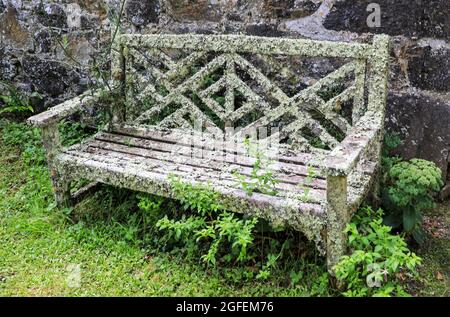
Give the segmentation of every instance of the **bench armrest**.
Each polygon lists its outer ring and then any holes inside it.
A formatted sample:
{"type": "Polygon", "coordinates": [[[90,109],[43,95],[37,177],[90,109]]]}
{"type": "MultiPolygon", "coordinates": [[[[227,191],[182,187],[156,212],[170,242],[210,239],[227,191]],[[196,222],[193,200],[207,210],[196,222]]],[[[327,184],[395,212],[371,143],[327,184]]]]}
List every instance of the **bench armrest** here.
{"type": "Polygon", "coordinates": [[[103,90],[99,90],[91,91],[92,90],[87,91],[81,95],[72,99],[66,101],[58,105],[51,108],[46,111],[31,117],[27,119],[28,123],[37,127],[45,127],[52,124],[56,123],[69,116],[87,107],[91,106],[99,101],[103,90]]]}
{"type": "Polygon", "coordinates": [[[362,155],[376,142],[381,142],[379,137],[383,127],[383,118],[379,113],[371,112],[367,112],[352,129],[346,138],[326,157],[325,162],[326,174],[329,176],[348,176],[359,161],[362,155]]]}

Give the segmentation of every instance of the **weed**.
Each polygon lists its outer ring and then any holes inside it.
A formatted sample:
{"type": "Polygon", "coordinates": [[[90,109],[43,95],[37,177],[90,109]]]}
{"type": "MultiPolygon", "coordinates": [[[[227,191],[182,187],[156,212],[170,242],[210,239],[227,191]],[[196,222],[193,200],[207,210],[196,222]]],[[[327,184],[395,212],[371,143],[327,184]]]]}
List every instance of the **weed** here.
{"type": "Polygon", "coordinates": [[[239,182],[240,187],[250,196],[255,192],[261,193],[274,196],[277,195],[277,191],[275,187],[279,182],[275,177],[273,173],[270,169],[270,162],[266,158],[264,154],[257,149],[254,149],[250,143],[250,139],[245,139],[244,143],[246,147],[249,154],[256,157],[250,176],[250,180],[249,181],[248,176],[241,174],[237,171],[233,171],[233,175],[239,182]]]}
{"type": "Polygon", "coordinates": [[[17,90],[15,86],[11,84],[6,82],[0,81],[0,86],[7,90],[7,95],[0,95],[0,101],[4,103],[4,107],[0,109],[0,114],[5,113],[24,113],[35,112],[32,105],[31,98],[37,98],[41,99],[43,97],[36,92],[33,92],[30,96],[26,96],[17,90]]]}
{"type": "Polygon", "coordinates": [[[401,236],[391,234],[391,228],[382,224],[382,219],[383,213],[381,209],[375,211],[369,207],[363,207],[355,216],[351,223],[347,225],[345,231],[348,235],[348,243],[352,251],[351,255],[342,257],[341,261],[335,266],[336,277],[341,281],[345,283],[346,290],[343,294],[347,296],[388,296],[392,295],[401,296],[407,295],[397,280],[397,274],[403,272],[416,273],[416,267],[421,263],[421,259],[409,250],[405,241],[401,236]]]}
{"type": "Polygon", "coordinates": [[[256,223],[256,219],[251,219],[245,220],[237,218],[234,214],[226,211],[224,206],[219,203],[219,194],[213,191],[209,185],[205,185],[195,186],[181,181],[172,175],[170,179],[174,191],[181,202],[181,204],[185,211],[191,210],[193,214],[189,216],[183,215],[180,220],[170,219],[166,216],[158,221],[156,225],[159,230],[166,232],[166,236],[167,240],[174,239],[185,244],[189,253],[193,253],[199,250],[198,243],[205,243],[209,245],[206,252],[200,257],[204,262],[215,266],[220,247],[224,244],[231,249],[230,256],[225,257],[229,262],[234,258],[241,262],[247,259],[247,247],[253,243],[252,231],[256,223]]]}
{"type": "Polygon", "coordinates": [[[302,194],[298,197],[299,200],[305,203],[309,202],[310,200],[309,194],[311,189],[310,186],[312,183],[317,174],[317,173],[314,167],[310,165],[308,165],[307,170],[307,176],[303,184],[299,184],[299,187],[303,190],[302,194]]]}

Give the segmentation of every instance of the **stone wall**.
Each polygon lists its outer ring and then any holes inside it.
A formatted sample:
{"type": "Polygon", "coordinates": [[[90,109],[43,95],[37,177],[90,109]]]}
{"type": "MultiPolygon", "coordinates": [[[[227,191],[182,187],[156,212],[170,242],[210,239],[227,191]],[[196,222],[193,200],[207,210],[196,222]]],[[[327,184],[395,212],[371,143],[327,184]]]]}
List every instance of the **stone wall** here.
{"type": "MultiPolygon", "coordinates": [[[[450,145],[450,73],[449,69],[450,35],[450,0],[188,0],[127,0],[124,9],[125,19],[123,24],[126,32],[159,33],[239,33],[266,36],[281,36],[346,41],[369,41],[374,33],[386,33],[393,36],[393,46],[387,125],[388,130],[400,133],[405,142],[396,151],[407,158],[418,157],[433,160],[447,174],[450,145]],[[378,3],[381,11],[380,27],[369,27],[366,20],[369,15],[367,8],[370,3],[378,3]]],[[[88,66],[108,41],[113,18],[120,8],[120,0],[0,0],[0,80],[13,81],[20,90],[27,92],[37,91],[45,97],[36,107],[40,111],[81,92],[89,85],[88,66]]]]}

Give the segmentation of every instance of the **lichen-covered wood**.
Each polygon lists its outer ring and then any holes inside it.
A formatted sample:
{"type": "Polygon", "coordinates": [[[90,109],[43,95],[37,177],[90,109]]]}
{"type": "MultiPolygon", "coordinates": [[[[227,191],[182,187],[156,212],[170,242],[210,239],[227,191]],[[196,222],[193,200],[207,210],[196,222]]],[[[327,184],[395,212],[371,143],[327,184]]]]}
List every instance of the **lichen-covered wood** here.
{"type": "Polygon", "coordinates": [[[81,178],[177,199],[169,180],[172,174],[191,184],[210,183],[219,194],[221,202],[231,211],[251,214],[268,220],[277,225],[288,225],[304,233],[327,256],[329,271],[346,251],[344,227],[373,187],[378,174],[386,99],[389,52],[389,36],[376,35],[372,44],[344,43],[231,35],[186,35],[119,35],[113,45],[112,80],[115,101],[111,105],[111,121],[107,129],[72,147],[64,148],[60,145],[57,125],[58,121],[98,102],[105,92],[90,92],[30,118],[29,122],[43,129],[43,138],[58,205],[67,206],[71,204],[70,181],[81,178]],[[242,143],[248,137],[259,147],[275,180],[273,195],[258,192],[248,193],[241,186],[242,177],[250,182],[256,158],[249,154],[249,145],[242,143]],[[320,58],[340,59],[334,70],[318,78],[306,79],[307,87],[290,89],[282,77],[292,80],[297,74],[295,69],[283,63],[292,60],[298,64],[302,58],[320,58]],[[309,174],[314,169],[314,178],[309,174]]]}

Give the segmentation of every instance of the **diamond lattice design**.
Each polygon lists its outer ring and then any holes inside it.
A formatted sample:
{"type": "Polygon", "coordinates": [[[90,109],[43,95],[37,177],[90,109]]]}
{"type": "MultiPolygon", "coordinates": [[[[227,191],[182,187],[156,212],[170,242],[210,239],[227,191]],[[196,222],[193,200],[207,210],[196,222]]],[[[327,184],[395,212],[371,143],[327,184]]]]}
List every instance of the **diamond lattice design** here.
{"type": "Polygon", "coordinates": [[[126,68],[129,113],[135,115],[131,118],[135,124],[154,124],[164,127],[193,129],[197,123],[203,128],[217,135],[223,134],[226,127],[238,128],[234,134],[238,137],[244,137],[259,128],[277,125],[284,118],[290,118],[278,131],[268,134],[268,138],[280,140],[289,139],[291,143],[301,147],[310,147],[312,141],[305,137],[304,131],[308,131],[317,138],[329,149],[333,148],[341,141],[322,124],[324,119],[343,135],[350,129],[351,125],[339,112],[341,105],[355,97],[355,84],[351,85],[337,95],[326,101],[319,96],[319,92],[336,82],[344,80],[353,74],[358,66],[357,62],[349,62],[308,87],[291,96],[287,94],[244,56],[234,52],[215,52],[193,51],[180,58],[175,59],[166,51],[156,48],[146,48],[129,47],[126,68]],[[237,74],[237,70],[256,83],[259,88],[257,92],[237,74]],[[274,108],[263,95],[268,96],[277,103],[274,108]],[[310,110],[314,110],[322,120],[311,114],[310,110]]]}

